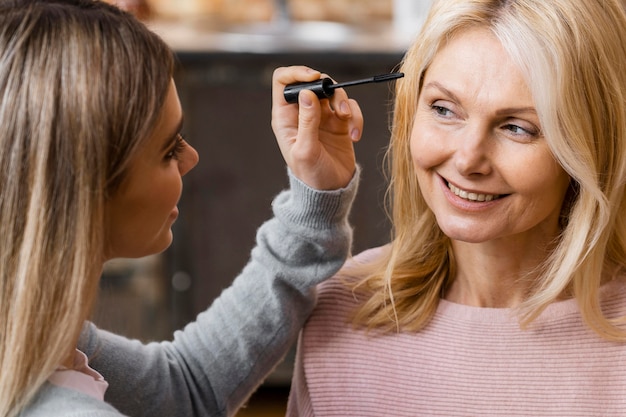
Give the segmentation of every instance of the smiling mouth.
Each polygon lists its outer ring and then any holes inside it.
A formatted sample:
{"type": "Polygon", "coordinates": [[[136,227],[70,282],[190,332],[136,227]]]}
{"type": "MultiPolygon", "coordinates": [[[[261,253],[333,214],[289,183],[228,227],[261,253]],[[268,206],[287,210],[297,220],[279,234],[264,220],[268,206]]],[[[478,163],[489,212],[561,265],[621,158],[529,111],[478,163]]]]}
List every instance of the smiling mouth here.
{"type": "Polygon", "coordinates": [[[495,200],[501,197],[501,195],[493,194],[482,194],[470,192],[461,189],[448,182],[447,183],[448,188],[457,196],[461,198],[469,201],[478,202],[487,202],[495,200]]]}

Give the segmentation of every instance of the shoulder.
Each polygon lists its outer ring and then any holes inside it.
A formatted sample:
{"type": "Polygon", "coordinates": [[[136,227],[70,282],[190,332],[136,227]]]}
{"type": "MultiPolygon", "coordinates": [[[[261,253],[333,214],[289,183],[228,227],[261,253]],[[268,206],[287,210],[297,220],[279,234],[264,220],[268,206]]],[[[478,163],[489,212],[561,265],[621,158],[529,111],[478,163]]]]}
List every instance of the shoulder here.
{"type": "Polygon", "coordinates": [[[380,259],[386,247],[382,246],[365,250],[357,255],[350,257],[335,276],[324,282],[319,287],[319,299],[335,297],[352,293],[351,289],[355,287],[358,283],[364,279],[371,269],[369,266],[380,259]]]}
{"type": "Polygon", "coordinates": [[[123,417],[123,415],[110,405],[104,402],[77,391],[53,385],[49,383],[45,383],[31,402],[22,412],[19,416],[28,417],[123,417]]]}
{"type": "Polygon", "coordinates": [[[318,292],[317,303],[310,322],[333,322],[339,324],[350,321],[350,317],[361,304],[364,300],[357,290],[357,286],[366,276],[371,269],[369,265],[379,259],[384,252],[384,246],[366,250],[350,258],[336,275],[319,285],[318,292]]]}
{"type": "Polygon", "coordinates": [[[601,306],[604,313],[608,318],[617,318],[626,316],[626,275],[623,271],[621,274],[615,276],[613,280],[603,285],[600,289],[601,306]]]}

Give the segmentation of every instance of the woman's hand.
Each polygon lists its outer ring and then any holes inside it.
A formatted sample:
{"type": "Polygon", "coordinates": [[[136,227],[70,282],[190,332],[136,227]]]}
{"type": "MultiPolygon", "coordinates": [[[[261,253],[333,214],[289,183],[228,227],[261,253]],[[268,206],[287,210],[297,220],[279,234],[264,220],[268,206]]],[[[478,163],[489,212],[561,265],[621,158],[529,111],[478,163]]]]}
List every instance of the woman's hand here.
{"type": "Polygon", "coordinates": [[[363,118],[360,108],[355,100],[349,99],[343,89],[336,89],[333,96],[328,99],[319,100],[313,92],[306,90],[300,91],[298,104],[290,104],[285,101],[283,91],[286,85],[298,82],[308,82],[316,80],[322,76],[321,72],[302,66],[280,67],[274,71],[273,84],[272,128],[283,156],[294,175],[310,187],[320,190],[332,190],[344,187],[350,182],[355,171],[355,157],[353,143],[361,138],[363,126],[363,118]]]}

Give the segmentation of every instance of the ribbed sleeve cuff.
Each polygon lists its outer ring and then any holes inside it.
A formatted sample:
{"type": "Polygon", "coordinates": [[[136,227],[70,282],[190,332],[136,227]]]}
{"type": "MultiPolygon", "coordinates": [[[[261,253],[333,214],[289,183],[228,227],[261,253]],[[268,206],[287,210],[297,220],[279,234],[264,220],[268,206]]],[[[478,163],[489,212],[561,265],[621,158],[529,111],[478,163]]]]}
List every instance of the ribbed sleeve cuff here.
{"type": "Polygon", "coordinates": [[[361,169],[357,164],[353,178],[345,188],[328,191],[322,191],[311,188],[294,176],[292,172],[288,169],[290,189],[281,193],[274,201],[273,206],[275,214],[285,222],[307,228],[319,229],[332,228],[345,222],[357,192],[361,169]]]}

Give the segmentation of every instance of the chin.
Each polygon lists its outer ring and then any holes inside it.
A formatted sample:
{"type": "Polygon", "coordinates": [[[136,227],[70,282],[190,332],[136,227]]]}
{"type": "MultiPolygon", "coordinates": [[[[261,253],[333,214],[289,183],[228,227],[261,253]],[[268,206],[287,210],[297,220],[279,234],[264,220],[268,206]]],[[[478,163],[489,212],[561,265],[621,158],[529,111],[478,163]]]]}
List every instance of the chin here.
{"type": "Polygon", "coordinates": [[[156,254],[161,253],[168,249],[171,245],[173,241],[173,236],[171,232],[171,230],[167,238],[162,241],[164,242],[160,245],[158,247],[152,254],[156,254]]]}
{"type": "Polygon", "coordinates": [[[440,228],[445,235],[452,240],[464,242],[469,243],[481,243],[486,241],[491,240],[491,237],[484,234],[484,230],[479,230],[479,228],[463,227],[454,226],[448,227],[439,225],[440,228]]]}
{"type": "Polygon", "coordinates": [[[154,255],[162,253],[166,250],[171,246],[173,240],[173,236],[171,231],[165,235],[155,238],[149,246],[145,247],[141,254],[138,256],[132,256],[135,258],[154,255]]]}

